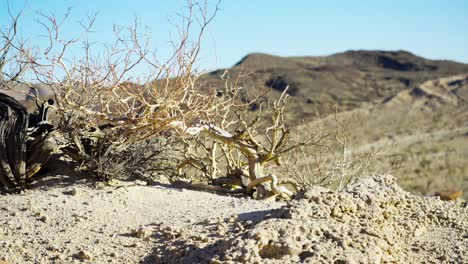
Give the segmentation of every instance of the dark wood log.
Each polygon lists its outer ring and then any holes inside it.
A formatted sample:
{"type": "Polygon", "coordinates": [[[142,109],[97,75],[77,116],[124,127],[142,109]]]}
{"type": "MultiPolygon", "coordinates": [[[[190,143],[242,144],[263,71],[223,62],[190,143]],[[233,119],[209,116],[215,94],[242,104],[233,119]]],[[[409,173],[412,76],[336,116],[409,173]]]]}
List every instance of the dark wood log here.
{"type": "Polygon", "coordinates": [[[30,116],[26,108],[20,103],[13,98],[0,92],[0,187],[13,188],[24,186],[26,180],[35,174],[46,160],[53,154],[54,147],[48,142],[49,134],[53,129],[52,125],[46,121],[49,101],[42,104],[37,114],[39,118],[36,117],[31,128],[29,122],[30,116]]]}

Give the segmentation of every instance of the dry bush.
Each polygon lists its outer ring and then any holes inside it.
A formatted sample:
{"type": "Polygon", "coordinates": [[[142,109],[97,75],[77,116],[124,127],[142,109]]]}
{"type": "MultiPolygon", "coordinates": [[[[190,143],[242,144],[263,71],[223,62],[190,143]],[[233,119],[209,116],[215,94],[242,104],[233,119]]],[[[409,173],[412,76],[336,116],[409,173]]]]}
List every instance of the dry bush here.
{"type": "MultiPolygon", "coordinates": [[[[204,183],[210,186],[220,186],[215,190],[224,191],[240,191],[251,195],[255,188],[257,197],[266,197],[270,195],[291,196],[296,190],[315,185],[341,190],[358,178],[371,174],[373,161],[392,147],[393,141],[380,148],[362,153],[355,153],[349,148],[347,125],[335,117],[336,131],[325,133],[319,129],[307,128],[309,136],[302,138],[292,132],[285,118],[287,110],[288,88],[284,90],[282,96],[276,101],[260,105],[259,111],[255,114],[249,111],[248,104],[235,104],[241,90],[227,85],[224,91],[219,91],[217,115],[209,120],[202,120],[196,125],[182,129],[187,136],[184,139],[184,156],[177,167],[179,176],[190,178],[193,182],[204,183]],[[270,120],[263,120],[268,116],[270,120]]],[[[197,187],[204,187],[200,183],[197,187]]]]}
{"type": "Polygon", "coordinates": [[[141,32],[137,21],[125,30],[114,25],[114,41],[100,46],[89,39],[96,16],[91,16],[81,23],[84,31],[75,38],[62,38],[62,33],[70,15],[69,11],[61,18],[51,15],[42,15],[41,24],[47,33],[49,44],[45,49],[25,49],[23,53],[37,81],[47,85],[54,91],[57,103],[55,109],[60,119],[59,129],[63,134],[65,144],[61,149],[81,165],[82,169],[107,179],[112,175],[123,173],[143,161],[147,163],[160,153],[159,149],[154,151],[147,147],[139,157],[129,156],[127,149],[135,148],[134,144],[140,145],[145,141],[154,141],[154,137],[164,137],[166,131],[171,130],[173,122],[192,123],[198,117],[211,115],[213,108],[213,93],[202,93],[196,85],[198,75],[195,66],[204,32],[218,11],[219,2],[213,6],[206,2],[195,2],[189,1],[186,14],[179,14],[178,38],[172,41],[172,50],[169,58],[161,59],[157,50],[153,50],[149,35],[141,32]],[[82,53],[76,54],[77,48],[82,53]]]}
{"type": "Polygon", "coordinates": [[[22,13],[14,15],[8,10],[10,22],[4,28],[0,28],[0,85],[2,89],[10,89],[13,83],[18,82],[28,67],[28,63],[24,59],[24,55],[21,51],[25,47],[25,42],[19,39],[18,34],[18,24],[22,13]]]}
{"type": "Polygon", "coordinates": [[[330,133],[318,144],[300,148],[285,157],[285,162],[289,165],[281,167],[279,172],[293,179],[302,187],[317,185],[335,189],[341,191],[348,185],[361,177],[377,173],[373,169],[373,164],[376,158],[382,155],[391,149],[395,142],[391,139],[385,144],[377,149],[373,149],[363,152],[354,152],[350,149],[346,121],[340,121],[335,115],[336,130],[332,133],[330,133]]]}
{"type": "Polygon", "coordinates": [[[180,131],[190,136],[185,139],[186,148],[185,157],[178,166],[180,174],[185,167],[193,167],[201,172],[200,176],[208,180],[208,184],[232,188],[233,186],[240,187],[242,191],[249,195],[255,193],[260,198],[276,195],[290,198],[297,190],[297,183],[290,177],[278,177],[270,167],[286,165],[282,162],[284,156],[302,147],[318,144],[325,136],[318,133],[304,140],[297,141],[291,140],[291,128],[287,126],[287,121],[285,117],[286,102],[288,97],[286,88],[279,100],[267,104],[266,110],[271,118],[264,124],[258,125],[264,107],[262,103],[255,117],[249,117],[246,105],[237,106],[234,101],[239,91],[231,88],[228,92],[220,93],[218,100],[223,103],[218,103],[217,115],[208,120],[202,120],[197,124],[190,127],[181,127],[180,131]],[[293,188],[286,188],[287,184],[293,188]]]}
{"type": "Polygon", "coordinates": [[[13,62],[13,70],[3,75],[2,82],[7,77],[9,82],[16,81],[26,69],[30,69],[36,81],[49,86],[55,94],[56,100],[54,107],[60,121],[58,129],[62,134],[60,149],[76,162],[80,170],[96,175],[105,180],[120,175],[144,175],[176,171],[180,177],[191,167],[198,173],[190,172],[188,178],[207,182],[208,186],[216,186],[218,190],[228,191],[234,187],[249,195],[256,193],[257,197],[275,195],[289,197],[300,187],[312,184],[331,185],[337,181],[339,190],[355,178],[367,172],[372,156],[357,159],[347,153],[347,138],[340,122],[336,134],[334,147],[322,143],[329,136],[316,132],[306,139],[297,139],[292,136],[285,117],[288,87],[284,89],[282,96],[275,102],[262,103],[253,101],[246,102],[246,91],[235,81],[227,81],[225,86],[215,91],[203,92],[197,82],[199,75],[194,66],[200,50],[201,41],[207,27],[217,13],[219,2],[212,7],[209,3],[188,2],[187,14],[179,16],[178,39],[172,41],[172,54],[166,60],[159,58],[159,53],[151,48],[151,38],[141,32],[137,21],[125,30],[114,26],[114,41],[101,46],[91,41],[88,36],[92,29],[96,16],[91,16],[81,23],[84,32],[75,38],[62,38],[62,33],[70,15],[69,11],[61,18],[42,14],[42,23],[50,44],[44,49],[28,48],[25,43],[15,41],[17,18],[8,31],[2,31],[4,42],[0,67],[4,68],[7,62],[13,62]],[[324,155],[337,146],[341,146],[341,152],[336,156],[324,155]],[[256,116],[248,111],[252,102],[259,106],[256,116]],[[270,120],[263,120],[263,112],[269,113],[270,120]],[[80,55],[75,52],[78,46],[83,47],[80,55]],[[305,152],[312,147],[315,151],[311,153],[305,152]],[[15,49],[14,55],[8,51],[15,49]]]}
{"type": "Polygon", "coordinates": [[[161,137],[153,137],[134,142],[112,142],[111,146],[103,147],[103,152],[96,152],[100,154],[92,157],[91,156],[88,162],[85,162],[76,168],[79,172],[98,174],[102,180],[107,180],[118,177],[128,178],[128,177],[154,180],[154,178],[162,175],[169,179],[172,176],[174,169],[177,165],[176,161],[179,154],[174,147],[175,137],[169,136],[163,136],[161,137]]]}

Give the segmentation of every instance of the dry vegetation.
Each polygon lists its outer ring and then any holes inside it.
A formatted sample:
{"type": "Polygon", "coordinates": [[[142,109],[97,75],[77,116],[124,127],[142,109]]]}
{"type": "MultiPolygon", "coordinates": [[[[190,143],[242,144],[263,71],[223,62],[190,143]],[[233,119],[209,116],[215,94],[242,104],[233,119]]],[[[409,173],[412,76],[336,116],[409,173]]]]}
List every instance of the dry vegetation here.
{"type": "MultiPolygon", "coordinates": [[[[47,109],[53,108],[57,121],[57,127],[50,126],[47,131],[58,131],[41,137],[41,141],[46,142],[53,136],[56,141],[55,152],[63,153],[74,162],[77,170],[96,176],[102,180],[108,180],[119,175],[131,175],[146,176],[168,174],[172,180],[185,177],[187,167],[195,168],[201,173],[189,173],[188,178],[195,180],[198,174],[202,181],[193,181],[192,186],[226,192],[242,192],[262,198],[272,196],[291,197],[300,188],[308,184],[338,181],[340,189],[355,176],[345,176],[346,165],[340,164],[341,172],[321,173],[321,181],[311,181],[289,169],[293,164],[283,162],[302,152],[305,146],[317,145],[328,136],[318,132],[303,138],[292,137],[291,128],[287,125],[286,102],[292,88],[286,87],[278,99],[264,103],[257,100],[263,93],[248,97],[240,84],[226,79],[224,85],[212,90],[205,90],[198,82],[199,75],[195,65],[204,32],[218,11],[219,2],[215,5],[189,1],[186,13],[179,16],[178,39],[171,42],[173,49],[168,59],[161,61],[156,50],[152,50],[150,36],[139,31],[137,21],[125,30],[114,26],[114,41],[101,46],[89,40],[88,36],[97,17],[91,16],[81,23],[84,31],[74,38],[63,38],[62,32],[71,15],[69,11],[62,17],[41,14],[40,22],[49,40],[47,46],[40,49],[31,47],[31,43],[15,42],[16,32],[20,16],[12,17],[12,26],[3,32],[4,54],[14,54],[2,57],[2,67],[7,64],[13,65],[14,73],[3,71],[2,83],[3,89],[13,89],[14,85],[25,81],[24,73],[34,76],[30,81],[50,87],[56,97],[54,101],[44,102],[36,97],[35,101],[47,109]],[[256,115],[249,110],[255,104],[259,109],[256,115]],[[271,118],[260,120],[264,112],[271,118]],[[80,54],[76,53],[77,47],[83,47],[80,54]]],[[[35,168],[36,173],[45,161],[38,162],[33,160],[28,163],[39,163],[35,168]]],[[[18,177],[30,178],[31,174],[20,172],[18,177]]],[[[4,157],[9,163],[17,162],[4,157]]],[[[341,142],[345,151],[347,143],[341,142]]]]}
{"type": "Polygon", "coordinates": [[[306,146],[316,145],[325,137],[318,133],[306,139],[295,142],[291,139],[291,129],[286,125],[285,114],[285,109],[287,97],[286,90],[278,100],[266,106],[271,118],[269,122],[263,124],[263,129],[257,127],[262,110],[262,103],[256,116],[248,121],[249,112],[239,110],[235,111],[233,103],[221,104],[227,106],[218,110],[216,118],[209,122],[184,130],[190,135],[197,136],[194,138],[185,140],[187,150],[186,157],[178,167],[179,170],[188,165],[192,166],[202,171],[202,176],[211,180],[212,185],[242,186],[247,194],[253,194],[255,188],[257,192],[257,197],[271,196],[269,194],[291,197],[300,186],[292,177],[278,177],[270,168],[273,164],[279,167],[287,167],[293,164],[283,164],[284,157],[306,146]],[[193,153],[189,150],[192,145],[198,146],[200,150],[193,153]],[[283,184],[291,185],[292,190],[279,186],[283,184]],[[260,185],[265,182],[269,182],[268,186],[260,185]],[[197,137],[201,132],[205,138],[197,137]],[[234,118],[229,116],[234,113],[234,118]],[[217,177],[220,173],[223,177],[217,177]]]}
{"type": "MultiPolygon", "coordinates": [[[[467,66],[449,62],[424,60],[406,52],[348,52],[320,58],[282,58],[259,54],[249,55],[230,70],[201,75],[195,67],[204,33],[218,11],[218,5],[189,1],[186,12],[179,16],[176,39],[172,40],[171,56],[163,60],[152,46],[151,37],[140,29],[137,21],[125,29],[114,26],[114,40],[107,43],[94,43],[88,38],[96,18],[92,15],[80,23],[84,30],[73,39],[62,38],[63,29],[71,21],[69,11],[62,17],[41,14],[40,22],[49,40],[48,46],[38,49],[16,35],[21,15],[11,16],[11,23],[2,31],[1,82],[4,91],[14,89],[21,83],[45,85],[54,91],[54,101],[45,101],[35,97],[35,104],[43,111],[31,118],[30,127],[45,120],[51,109],[55,117],[54,128],[47,122],[47,132],[35,141],[48,142],[51,137],[57,142],[54,151],[64,154],[73,161],[77,170],[104,180],[119,176],[159,177],[163,174],[173,182],[190,182],[192,187],[228,192],[241,192],[262,197],[273,195],[290,196],[299,188],[311,185],[322,185],[340,190],[357,178],[373,172],[385,173],[395,168],[397,174],[408,175],[401,181],[419,193],[430,194],[434,189],[453,186],[464,180],[458,176],[466,171],[457,151],[438,151],[433,148],[447,148],[445,142],[431,144],[414,142],[406,147],[392,144],[413,131],[405,131],[412,128],[421,130],[448,122],[445,113],[453,110],[436,111],[427,119],[428,111],[401,110],[401,115],[394,114],[396,108],[380,101],[390,96],[407,91],[410,86],[428,78],[465,71],[467,66]],[[416,178],[426,178],[442,170],[446,184],[417,183],[416,178]],[[444,155],[444,159],[432,162],[427,152],[444,155]],[[339,112],[315,122],[308,122],[333,111],[339,112]],[[294,129],[308,132],[295,135],[294,129]]],[[[29,159],[29,173],[18,172],[16,178],[25,179],[35,175],[47,158],[41,160],[29,159]]],[[[463,121],[465,115],[459,114],[455,123],[463,121]]],[[[460,141],[462,130],[452,142],[460,141]]]]}

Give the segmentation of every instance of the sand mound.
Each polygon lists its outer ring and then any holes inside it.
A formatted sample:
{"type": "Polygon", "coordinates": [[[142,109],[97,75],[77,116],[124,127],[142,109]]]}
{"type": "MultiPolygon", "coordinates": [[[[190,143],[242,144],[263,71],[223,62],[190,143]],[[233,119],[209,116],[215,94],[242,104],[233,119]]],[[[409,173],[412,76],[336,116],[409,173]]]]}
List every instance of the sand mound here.
{"type": "Polygon", "coordinates": [[[350,186],[343,192],[337,192],[318,187],[313,187],[300,194],[296,199],[279,209],[264,213],[265,219],[256,223],[246,215],[236,216],[226,221],[203,223],[190,229],[177,229],[169,227],[160,227],[156,234],[160,239],[160,246],[155,249],[155,261],[163,263],[209,263],[232,262],[265,263],[295,263],[299,262],[318,263],[376,263],[389,262],[406,263],[433,262],[468,263],[468,205],[467,201],[447,202],[434,198],[412,196],[397,185],[393,176],[384,176],[380,175],[362,179],[350,186]]]}

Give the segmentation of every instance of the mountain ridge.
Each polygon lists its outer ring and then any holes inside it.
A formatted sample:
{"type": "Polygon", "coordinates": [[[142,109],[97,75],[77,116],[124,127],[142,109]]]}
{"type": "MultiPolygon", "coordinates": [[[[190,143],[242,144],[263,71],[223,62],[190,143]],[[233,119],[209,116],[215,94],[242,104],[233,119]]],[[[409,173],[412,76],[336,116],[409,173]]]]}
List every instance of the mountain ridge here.
{"type": "Polygon", "coordinates": [[[292,103],[290,120],[295,124],[342,111],[352,110],[371,104],[378,104],[405,90],[411,89],[424,82],[434,79],[468,73],[468,64],[445,60],[430,60],[416,55],[408,51],[382,51],[353,50],[325,56],[283,57],[262,53],[254,53],[246,55],[230,69],[221,69],[204,74],[200,78],[202,85],[205,89],[216,89],[223,86],[226,78],[239,84],[246,88],[244,99],[248,100],[265,91],[269,91],[262,100],[271,100],[279,97],[283,90],[287,87],[292,103]]]}
{"type": "Polygon", "coordinates": [[[288,56],[275,55],[270,53],[258,52],[252,52],[247,54],[234,64],[231,68],[238,66],[251,59],[255,59],[255,60],[267,58],[286,59],[300,59],[298,60],[307,59],[321,59],[331,57],[354,56],[375,55],[379,54],[383,55],[398,56],[403,56],[412,57],[416,59],[423,59],[428,61],[441,62],[448,62],[467,65],[468,64],[460,61],[449,59],[432,59],[419,55],[407,50],[380,50],[352,49],[344,51],[332,53],[328,55],[322,55],[288,56]]]}

